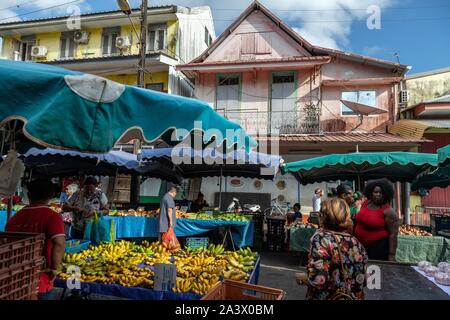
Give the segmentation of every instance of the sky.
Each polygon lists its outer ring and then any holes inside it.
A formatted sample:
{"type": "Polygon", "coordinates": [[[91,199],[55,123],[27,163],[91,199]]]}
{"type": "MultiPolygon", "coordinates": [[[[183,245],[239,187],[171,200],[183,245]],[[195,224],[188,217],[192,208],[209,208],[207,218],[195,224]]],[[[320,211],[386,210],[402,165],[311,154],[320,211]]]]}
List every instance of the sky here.
{"type": "MultiPolygon", "coordinates": [[[[361,54],[386,60],[399,62],[413,67],[407,75],[440,68],[450,67],[450,0],[444,0],[314,0],[261,0],[260,2],[312,44],[361,54]]],[[[85,13],[109,10],[116,10],[116,0],[0,0],[0,23],[17,19],[21,20],[66,15],[69,7],[76,5],[85,13]]],[[[217,36],[231,24],[252,1],[248,0],[149,0],[149,6],[155,6],[172,4],[191,7],[200,6],[211,6],[217,36]]],[[[138,7],[142,0],[128,0],[133,7],[138,7]]]]}

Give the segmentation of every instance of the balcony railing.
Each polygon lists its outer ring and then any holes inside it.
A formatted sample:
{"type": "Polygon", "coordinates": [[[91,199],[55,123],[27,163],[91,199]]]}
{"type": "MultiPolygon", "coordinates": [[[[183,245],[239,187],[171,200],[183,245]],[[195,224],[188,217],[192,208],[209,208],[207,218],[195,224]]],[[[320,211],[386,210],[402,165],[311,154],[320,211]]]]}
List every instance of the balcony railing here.
{"type": "Polygon", "coordinates": [[[226,118],[241,125],[249,134],[270,134],[274,135],[279,134],[316,134],[320,132],[320,127],[319,114],[305,113],[302,109],[291,111],[272,111],[270,112],[253,109],[238,110],[238,109],[229,110],[218,109],[217,112],[221,114],[226,118]]]}

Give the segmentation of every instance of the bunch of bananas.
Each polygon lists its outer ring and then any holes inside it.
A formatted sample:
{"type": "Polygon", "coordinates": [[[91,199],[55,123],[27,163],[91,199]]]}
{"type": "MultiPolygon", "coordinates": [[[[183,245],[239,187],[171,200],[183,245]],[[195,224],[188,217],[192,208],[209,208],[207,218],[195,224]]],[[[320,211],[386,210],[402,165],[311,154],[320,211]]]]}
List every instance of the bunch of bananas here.
{"type": "Polygon", "coordinates": [[[148,268],[140,266],[141,262],[148,266],[162,263],[166,264],[173,263],[177,269],[177,279],[173,292],[191,292],[201,295],[205,294],[223,278],[241,281],[245,281],[249,278],[249,274],[253,269],[257,255],[248,248],[234,252],[226,251],[222,245],[216,245],[212,244],[207,247],[193,250],[180,250],[173,254],[165,247],[158,242],[150,243],[144,240],[141,245],[126,241],[118,241],[113,243],[104,243],[94,247],[92,246],[82,252],[65,254],[63,260],[63,271],[57,276],[67,280],[70,276],[66,269],[71,265],[76,265],[80,267],[81,275],[81,281],[108,284],[116,283],[128,287],[138,287],[153,288],[154,272],[148,268]]]}

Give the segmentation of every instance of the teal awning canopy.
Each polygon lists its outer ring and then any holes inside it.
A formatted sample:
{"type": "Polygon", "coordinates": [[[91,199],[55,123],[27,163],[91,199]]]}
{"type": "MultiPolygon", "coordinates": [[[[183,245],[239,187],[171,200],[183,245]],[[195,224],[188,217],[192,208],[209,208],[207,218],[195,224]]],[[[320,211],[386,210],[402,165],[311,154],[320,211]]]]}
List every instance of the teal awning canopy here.
{"type": "Polygon", "coordinates": [[[226,119],[217,113],[206,103],[198,100],[120,84],[100,77],[37,63],[0,60],[0,124],[19,119],[24,122],[23,130],[26,137],[42,146],[100,153],[107,152],[120,140],[131,140],[137,138],[150,142],[160,138],[172,145],[195,132],[202,133],[201,138],[205,143],[214,140],[219,144],[226,140],[228,147],[236,144],[240,147],[256,146],[256,142],[237,124],[226,119]]]}
{"type": "Polygon", "coordinates": [[[411,185],[411,191],[417,191],[421,189],[427,190],[431,190],[435,187],[444,188],[448,187],[450,184],[450,166],[445,167],[440,167],[433,170],[429,170],[430,172],[418,176],[418,177],[411,185]]]}
{"type": "Polygon", "coordinates": [[[282,166],[282,173],[292,173],[301,184],[307,184],[318,182],[344,180],[353,180],[362,179],[366,180],[382,178],[387,178],[393,182],[400,181],[406,181],[410,182],[414,180],[418,174],[432,166],[437,166],[437,154],[406,152],[357,152],[346,154],[334,154],[288,163],[282,166]]]}
{"type": "Polygon", "coordinates": [[[446,166],[450,165],[450,144],[437,150],[439,165],[440,166],[446,166]]]}

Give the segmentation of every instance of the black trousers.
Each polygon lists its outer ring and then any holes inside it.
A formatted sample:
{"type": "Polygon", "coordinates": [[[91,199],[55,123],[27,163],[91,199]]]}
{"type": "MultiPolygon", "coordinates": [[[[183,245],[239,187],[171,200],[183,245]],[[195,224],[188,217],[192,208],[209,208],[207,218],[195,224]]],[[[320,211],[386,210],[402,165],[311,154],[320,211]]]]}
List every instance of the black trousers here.
{"type": "Polygon", "coordinates": [[[365,246],[369,259],[374,260],[380,260],[387,261],[389,257],[389,238],[384,238],[366,247],[365,246]]]}

